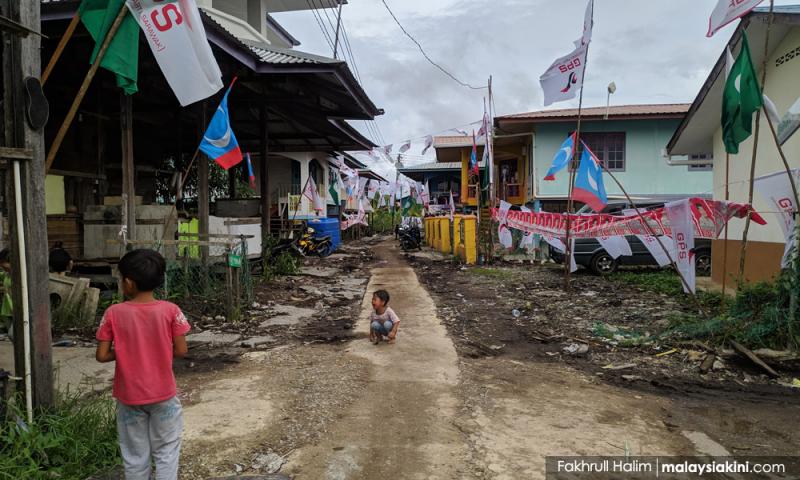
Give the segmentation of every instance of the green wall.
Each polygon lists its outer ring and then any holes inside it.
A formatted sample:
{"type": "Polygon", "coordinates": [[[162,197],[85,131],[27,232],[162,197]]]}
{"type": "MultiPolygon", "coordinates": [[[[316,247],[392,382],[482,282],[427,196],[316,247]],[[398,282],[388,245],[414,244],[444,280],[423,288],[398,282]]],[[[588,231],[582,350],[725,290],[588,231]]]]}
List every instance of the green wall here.
{"type": "MultiPolygon", "coordinates": [[[[582,132],[626,132],[626,159],[624,172],[613,172],[615,177],[624,185],[629,194],[637,196],[673,194],[688,195],[705,193],[710,194],[713,188],[713,173],[709,171],[689,171],[689,166],[668,166],[661,154],[680,122],[676,119],[659,120],[607,121],[586,122],[582,124],[582,132]]],[[[535,150],[537,193],[540,198],[555,197],[567,197],[569,174],[567,169],[562,170],[556,177],[556,181],[543,181],[544,174],[550,166],[553,158],[568,134],[576,128],[576,124],[564,122],[536,125],[536,135],[535,150]]],[[[604,174],[605,187],[608,195],[621,195],[622,191],[608,175],[604,174]]]]}

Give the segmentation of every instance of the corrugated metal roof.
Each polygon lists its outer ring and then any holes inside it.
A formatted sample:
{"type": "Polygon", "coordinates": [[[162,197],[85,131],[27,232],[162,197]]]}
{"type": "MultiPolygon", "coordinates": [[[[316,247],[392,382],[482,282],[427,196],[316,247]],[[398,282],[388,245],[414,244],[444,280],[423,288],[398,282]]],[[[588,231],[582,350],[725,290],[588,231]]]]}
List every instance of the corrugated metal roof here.
{"type": "MultiPolygon", "coordinates": [[[[462,166],[461,162],[433,162],[424,164],[406,167],[397,169],[401,172],[421,172],[428,171],[451,170],[461,171],[462,166]]],[[[485,167],[485,161],[479,162],[479,167],[481,168],[485,167]]]]}
{"type": "MultiPolygon", "coordinates": [[[[467,136],[460,135],[456,136],[438,136],[434,137],[433,148],[465,147],[473,145],[473,141],[472,136],[467,136]]],[[[485,137],[476,137],[476,145],[481,146],[485,145],[485,137]]]]}
{"type": "Polygon", "coordinates": [[[277,64],[313,64],[340,63],[340,61],[303,52],[275,47],[267,46],[252,46],[248,45],[249,49],[258,56],[259,60],[264,63],[277,64]]]}
{"type": "MultiPolygon", "coordinates": [[[[791,5],[779,6],[775,5],[774,8],[774,13],[779,14],[800,14],[800,5],[791,5]]],[[[754,12],[759,13],[769,13],[769,7],[759,7],[754,9],[754,12]]]]}
{"type": "MultiPolygon", "coordinates": [[[[641,105],[634,105],[612,106],[608,108],[608,113],[609,117],[643,116],[669,116],[682,115],[687,113],[691,104],[643,104],[641,105]]],[[[564,119],[577,117],[578,113],[578,109],[566,109],[539,111],[514,114],[497,117],[498,120],[530,120],[553,119],[564,119]]],[[[582,109],[582,115],[587,117],[598,116],[605,116],[606,112],[606,107],[591,107],[582,109]]]]}

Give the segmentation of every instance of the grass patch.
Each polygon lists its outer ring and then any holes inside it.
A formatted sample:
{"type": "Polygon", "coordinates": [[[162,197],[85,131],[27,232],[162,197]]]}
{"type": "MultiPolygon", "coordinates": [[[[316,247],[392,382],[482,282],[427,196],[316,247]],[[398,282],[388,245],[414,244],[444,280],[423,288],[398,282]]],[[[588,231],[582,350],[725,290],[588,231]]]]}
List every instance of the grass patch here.
{"type": "Polygon", "coordinates": [[[468,270],[469,273],[478,276],[503,279],[510,278],[514,275],[512,271],[502,269],[492,268],[476,267],[468,270]]]}
{"type": "Polygon", "coordinates": [[[773,283],[758,283],[741,288],[734,299],[710,319],[694,315],[685,315],[673,319],[669,331],[678,336],[707,340],[715,344],[723,344],[730,340],[734,340],[750,348],[797,349],[800,342],[797,329],[798,323],[796,319],[791,319],[789,315],[789,299],[792,286],[786,274],[773,283]]]}
{"type": "MultiPolygon", "coordinates": [[[[675,297],[681,297],[691,304],[692,300],[685,296],[681,279],[673,270],[661,270],[657,271],[637,271],[617,272],[611,278],[616,281],[641,288],[654,293],[675,297]]],[[[720,292],[697,291],[697,298],[701,306],[713,315],[721,314],[726,306],[726,297],[720,292]]]]}
{"type": "Polygon", "coordinates": [[[74,394],[61,397],[53,409],[37,412],[34,423],[29,426],[24,420],[25,414],[14,401],[10,402],[7,416],[0,424],[0,479],[83,479],[99,473],[107,472],[121,463],[121,459],[117,440],[114,402],[108,394],[84,396],[74,394]]]}

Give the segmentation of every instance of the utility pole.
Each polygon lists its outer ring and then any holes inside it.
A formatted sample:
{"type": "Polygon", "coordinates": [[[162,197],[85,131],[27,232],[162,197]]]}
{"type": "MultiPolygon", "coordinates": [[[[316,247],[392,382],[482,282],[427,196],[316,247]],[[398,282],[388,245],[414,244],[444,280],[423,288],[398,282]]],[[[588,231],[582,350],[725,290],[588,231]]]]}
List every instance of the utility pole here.
{"type": "Polygon", "coordinates": [[[339,0],[337,20],[334,45],[334,51],[333,53],[334,59],[338,59],[337,55],[338,53],[339,38],[341,26],[342,5],[343,0],[339,0]]]}
{"type": "MultiPolygon", "coordinates": [[[[24,150],[30,152],[12,161],[15,181],[9,182],[9,236],[12,254],[12,294],[14,309],[14,339],[15,367],[18,377],[23,377],[27,393],[27,407],[36,406],[50,406],[54,402],[50,315],[47,230],[45,202],[45,152],[43,128],[33,130],[27,116],[25,78],[39,79],[41,70],[41,37],[35,34],[22,36],[9,32],[3,33],[4,117],[4,151],[24,150]]],[[[40,1],[0,0],[0,14],[34,31],[40,31],[40,1]]],[[[39,98],[40,102],[31,102],[32,109],[46,109],[48,105],[39,98]]]]}

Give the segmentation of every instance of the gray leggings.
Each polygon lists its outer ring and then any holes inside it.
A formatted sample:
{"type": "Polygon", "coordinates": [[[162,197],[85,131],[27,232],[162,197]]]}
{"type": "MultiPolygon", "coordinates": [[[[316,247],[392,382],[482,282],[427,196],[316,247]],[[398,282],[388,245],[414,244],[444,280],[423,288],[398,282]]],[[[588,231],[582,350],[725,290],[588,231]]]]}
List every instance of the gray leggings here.
{"type": "Polygon", "coordinates": [[[157,480],[177,480],[183,424],[181,403],[176,396],[166,401],[148,405],[130,406],[117,401],[117,426],[126,480],[149,480],[151,473],[151,457],[155,464],[157,480]]]}

